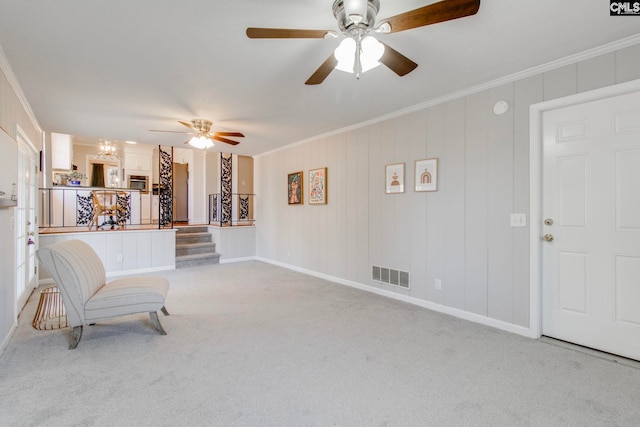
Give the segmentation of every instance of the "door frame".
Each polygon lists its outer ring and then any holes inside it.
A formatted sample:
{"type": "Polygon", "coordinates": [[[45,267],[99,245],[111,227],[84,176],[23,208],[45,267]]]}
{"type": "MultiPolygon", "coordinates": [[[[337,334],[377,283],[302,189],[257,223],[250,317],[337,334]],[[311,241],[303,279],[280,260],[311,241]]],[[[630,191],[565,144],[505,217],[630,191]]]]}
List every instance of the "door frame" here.
{"type": "Polygon", "coordinates": [[[530,222],[530,315],[529,330],[531,338],[540,338],[542,334],[542,254],[541,223],[542,219],[543,157],[543,123],[542,116],[547,111],[632,93],[640,91],[640,79],[631,81],[536,104],[530,105],[530,222]]]}
{"type": "MultiPolygon", "coordinates": [[[[23,294],[26,294],[25,301],[20,300],[22,295],[17,292],[18,281],[15,258],[17,258],[17,252],[14,257],[14,285],[15,293],[14,308],[16,316],[20,314],[30,295],[37,286],[38,282],[38,277],[36,273],[32,283],[25,280],[23,294]]],[[[30,153],[27,153],[35,159],[38,154],[38,150],[24,130],[16,123],[15,132],[15,138],[19,157],[22,145],[30,153]]],[[[29,218],[31,208],[35,209],[35,216],[33,224],[34,232],[33,238],[34,244],[34,251],[37,250],[39,244],[38,221],[37,191],[34,197],[27,197],[31,201],[35,201],[35,206],[29,206],[26,212],[25,219],[29,218]]],[[[33,259],[34,265],[29,264],[27,274],[22,280],[26,279],[31,269],[38,266],[37,258],[34,255],[33,259]]],[[[13,238],[14,244],[16,244],[19,231],[14,218],[14,233],[13,238]]],[[[37,187],[38,179],[37,171],[30,171],[36,175],[34,177],[37,187]]],[[[28,252],[26,247],[21,249],[28,252]]],[[[27,227],[26,233],[30,232],[27,227]]],[[[19,250],[17,245],[15,251],[19,250]]],[[[18,174],[22,171],[18,170],[18,174]]]]}

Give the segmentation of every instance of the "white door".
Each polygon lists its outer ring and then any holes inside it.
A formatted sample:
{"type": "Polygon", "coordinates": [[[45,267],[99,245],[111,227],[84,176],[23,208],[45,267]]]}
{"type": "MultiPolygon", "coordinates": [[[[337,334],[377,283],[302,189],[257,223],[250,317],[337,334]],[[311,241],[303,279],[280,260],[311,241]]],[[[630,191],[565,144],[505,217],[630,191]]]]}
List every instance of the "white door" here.
{"type": "Polygon", "coordinates": [[[37,177],[36,154],[19,132],[18,137],[18,161],[16,190],[17,204],[15,211],[16,272],[16,314],[21,311],[33,289],[37,286],[35,253],[37,234],[36,213],[37,177]]]}
{"type": "Polygon", "coordinates": [[[640,360],[640,94],[638,92],[544,112],[542,117],[543,147],[543,218],[542,233],[549,241],[542,242],[542,334],[555,338],[640,360]]]}

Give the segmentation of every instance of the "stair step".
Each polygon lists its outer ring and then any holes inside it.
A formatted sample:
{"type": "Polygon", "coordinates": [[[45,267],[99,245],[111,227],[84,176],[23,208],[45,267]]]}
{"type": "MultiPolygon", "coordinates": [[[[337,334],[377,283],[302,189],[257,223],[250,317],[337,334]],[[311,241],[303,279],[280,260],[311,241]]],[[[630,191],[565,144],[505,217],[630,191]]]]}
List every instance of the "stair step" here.
{"type": "Polygon", "coordinates": [[[207,253],[203,254],[194,254],[190,255],[176,256],[176,268],[182,268],[202,265],[219,264],[220,254],[216,253],[207,253]]]}
{"type": "Polygon", "coordinates": [[[197,243],[209,243],[212,241],[212,237],[210,233],[206,232],[191,232],[187,233],[180,234],[176,233],[176,244],[178,245],[182,244],[197,243]]]}
{"type": "Polygon", "coordinates": [[[208,231],[208,227],[206,226],[191,226],[187,227],[175,227],[176,229],[176,234],[182,234],[201,233],[207,233],[208,231]]]}
{"type": "Polygon", "coordinates": [[[203,243],[194,243],[180,244],[176,244],[176,257],[195,254],[215,253],[216,244],[211,242],[205,242],[203,243]]]}

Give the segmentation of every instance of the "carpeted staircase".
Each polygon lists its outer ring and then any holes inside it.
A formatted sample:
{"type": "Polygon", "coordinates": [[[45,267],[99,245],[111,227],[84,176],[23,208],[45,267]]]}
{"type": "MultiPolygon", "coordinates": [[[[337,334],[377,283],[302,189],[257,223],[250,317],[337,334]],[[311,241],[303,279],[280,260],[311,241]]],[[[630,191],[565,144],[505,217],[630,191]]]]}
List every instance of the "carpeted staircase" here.
{"type": "Polygon", "coordinates": [[[216,253],[216,245],[212,241],[212,236],[208,231],[207,226],[197,227],[177,227],[176,236],[176,268],[181,268],[202,265],[215,264],[219,263],[220,254],[216,253]]]}

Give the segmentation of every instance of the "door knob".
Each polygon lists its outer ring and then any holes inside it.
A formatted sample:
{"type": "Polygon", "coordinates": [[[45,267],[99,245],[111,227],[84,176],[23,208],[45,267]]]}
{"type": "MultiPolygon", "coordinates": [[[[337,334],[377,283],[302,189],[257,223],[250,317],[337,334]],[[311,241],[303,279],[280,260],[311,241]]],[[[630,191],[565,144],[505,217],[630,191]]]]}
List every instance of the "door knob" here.
{"type": "Polygon", "coordinates": [[[554,240],[554,236],[551,234],[546,234],[543,236],[543,240],[547,242],[552,242],[554,240]]]}

